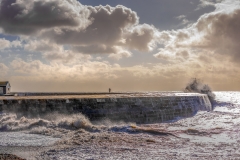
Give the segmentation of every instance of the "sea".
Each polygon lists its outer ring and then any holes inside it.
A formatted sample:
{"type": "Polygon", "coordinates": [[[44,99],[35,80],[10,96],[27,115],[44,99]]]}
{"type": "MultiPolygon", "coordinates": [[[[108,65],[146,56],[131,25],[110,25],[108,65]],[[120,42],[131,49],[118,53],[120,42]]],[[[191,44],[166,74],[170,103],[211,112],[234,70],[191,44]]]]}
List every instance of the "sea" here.
{"type": "Polygon", "coordinates": [[[213,160],[240,159],[240,92],[230,92],[214,92],[216,97],[213,103],[213,111],[199,111],[194,116],[186,118],[177,117],[176,119],[163,123],[144,124],[126,123],[122,121],[116,122],[112,122],[107,119],[96,122],[92,122],[86,117],[80,113],[72,115],[50,114],[44,118],[35,117],[35,118],[18,117],[15,113],[0,113],[0,154],[11,154],[27,160],[49,160],[53,159],[58,160],[80,160],[84,159],[89,160],[137,160],[141,159],[146,160],[168,160],[173,159],[186,160],[209,159],[213,160]]]}

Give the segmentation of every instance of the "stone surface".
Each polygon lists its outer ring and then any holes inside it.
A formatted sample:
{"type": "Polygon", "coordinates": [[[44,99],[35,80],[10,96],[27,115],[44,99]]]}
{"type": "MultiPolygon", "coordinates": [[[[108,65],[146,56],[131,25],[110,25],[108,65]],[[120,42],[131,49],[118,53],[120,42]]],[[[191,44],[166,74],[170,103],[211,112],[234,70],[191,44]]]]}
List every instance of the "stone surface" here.
{"type": "Polygon", "coordinates": [[[90,120],[94,121],[107,118],[113,121],[117,121],[121,120],[127,122],[145,123],[162,122],[170,120],[179,117],[188,117],[193,115],[200,110],[212,110],[212,107],[207,95],[201,94],[168,93],[155,92],[153,93],[146,92],[140,93],[115,94],[110,94],[100,95],[96,94],[92,95],[73,95],[51,96],[28,96],[0,97],[0,111],[5,112],[12,112],[16,113],[20,116],[30,117],[43,116],[50,113],[70,114],[77,113],[81,113],[87,116],[90,120]]]}

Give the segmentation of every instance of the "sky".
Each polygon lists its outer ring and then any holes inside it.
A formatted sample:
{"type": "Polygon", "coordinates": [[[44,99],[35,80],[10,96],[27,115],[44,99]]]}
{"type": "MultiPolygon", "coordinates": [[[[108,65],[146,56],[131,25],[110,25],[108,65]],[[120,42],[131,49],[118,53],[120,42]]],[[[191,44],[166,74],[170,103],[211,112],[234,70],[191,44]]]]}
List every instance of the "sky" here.
{"type": "Polygon", "coordinates": [[[198,78],[211,87],[214,91],[240,91],[240,31],[240,0],[234,0],[114,0],[0,0],[0,81],[7,80],[11,83],[12,91],[20,92],[107,92],[109,87],[114,91],[182,91],[191,78],[198,78]]]}

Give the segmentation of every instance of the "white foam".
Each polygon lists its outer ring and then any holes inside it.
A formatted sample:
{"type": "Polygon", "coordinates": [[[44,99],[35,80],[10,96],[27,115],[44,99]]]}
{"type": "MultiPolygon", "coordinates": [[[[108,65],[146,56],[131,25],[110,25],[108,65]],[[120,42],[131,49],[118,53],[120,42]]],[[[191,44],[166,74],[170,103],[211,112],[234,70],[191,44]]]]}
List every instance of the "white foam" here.
{"type": "Polygon", "coordinates": [[[57,140],[58,142],[59,138],[55,138],[47,136],[32,134],[28,134],[21,132],[0,132],[0,146],[46,146],[53,145],[57,140]]]}

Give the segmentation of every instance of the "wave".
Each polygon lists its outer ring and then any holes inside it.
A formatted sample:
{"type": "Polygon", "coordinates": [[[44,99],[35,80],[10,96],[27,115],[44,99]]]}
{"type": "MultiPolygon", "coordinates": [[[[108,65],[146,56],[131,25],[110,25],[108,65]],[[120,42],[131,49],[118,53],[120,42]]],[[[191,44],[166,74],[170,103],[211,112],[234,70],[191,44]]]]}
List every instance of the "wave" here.
{"type": "Polygon", "coordinates": [[[126,123],[122,121],[117,122],[113,122],[107,119],[100,121],[92,123],[87,117],[82,114],[67,115],[57,114],[52,114],[44,117],[46,119],[40,118],[35,118],[29,119],[31,118],[22,117],[18,118],[16,114],[10,113],[12,114],[6,113],[0,115],[0,132],[11,132],[24,131],[33,134],[39,134],[51,136],[56,137],[61,137],[68,133],[72,131],[81,130],[81,132],[105,132],[103,131],[112,132],[138,133],[156,134],[161,135],[169,135],[169,133],[151,128],[138,126],[134,123],[126,123]]]}
{"type": "Polygon", "coordinates": [[[83,115],[79,113],[80,114],[69,115],[53,114],[46,116],[45,115],[45,119],[41,118],[34,118],[30,119],[23,116],[23,117],[18,118],[16,114],[10,113],[4,113],[0,115],[0,131],[6,131],[4,132],[15,131],[30,131],[30,133],[53,135],[57,133],[55,132],[62,133],[66,133],[66,131],[69,131],[79,129],[84,129],[90,131],[96,130],[96,129],[88,119],[88,118],[83,115]]]}

